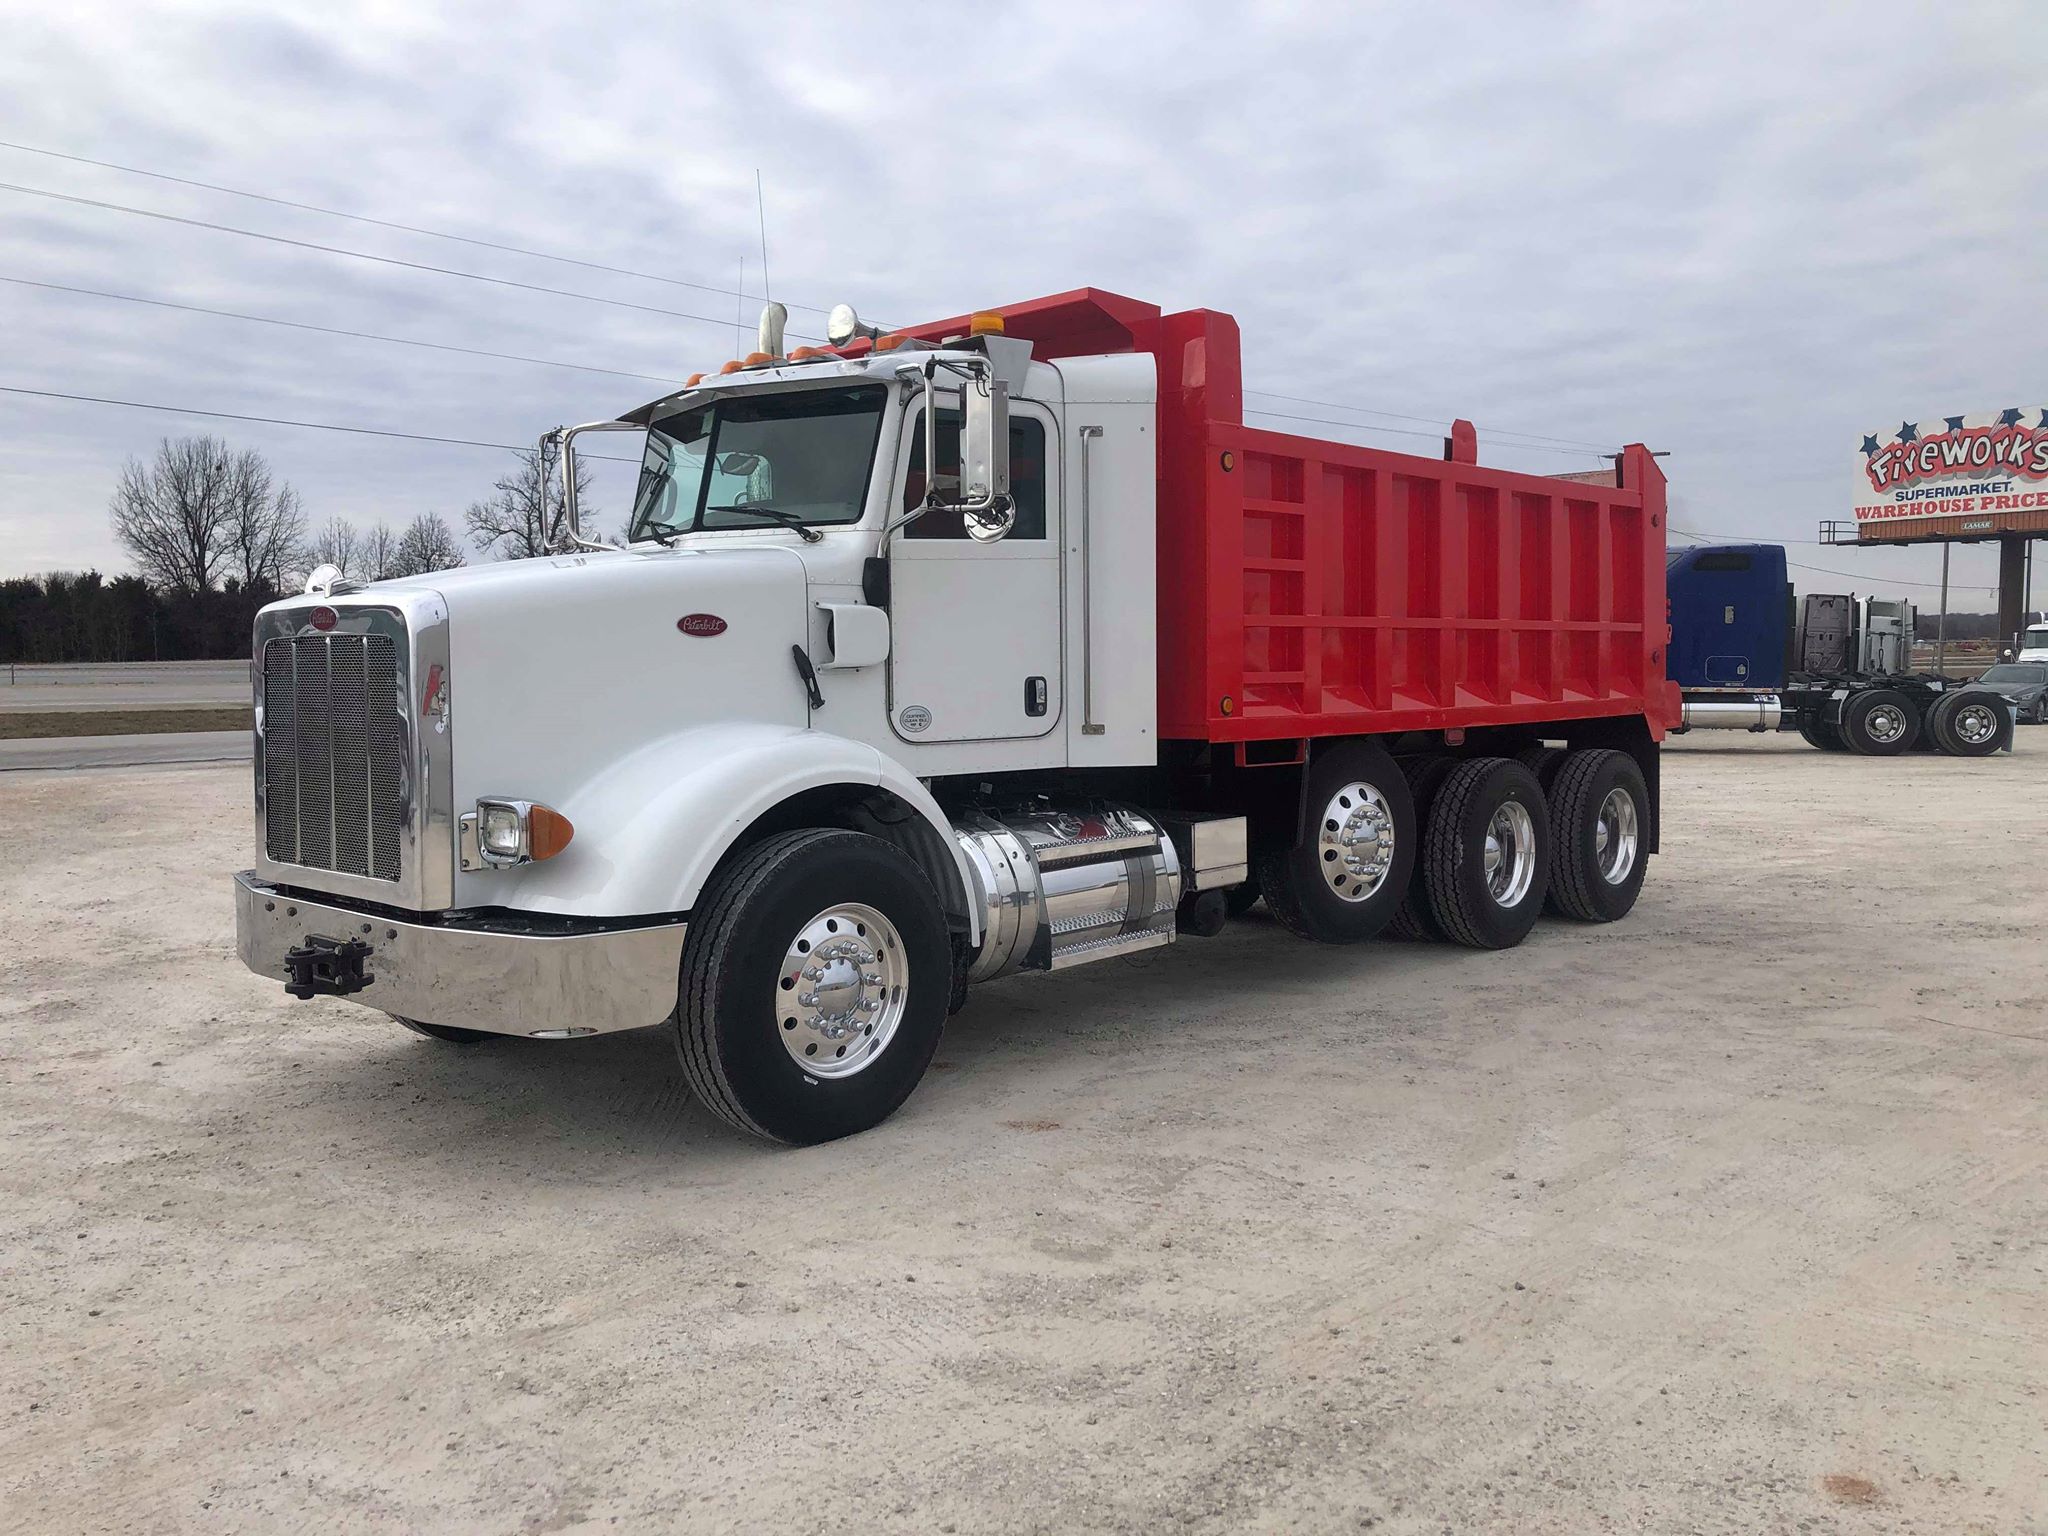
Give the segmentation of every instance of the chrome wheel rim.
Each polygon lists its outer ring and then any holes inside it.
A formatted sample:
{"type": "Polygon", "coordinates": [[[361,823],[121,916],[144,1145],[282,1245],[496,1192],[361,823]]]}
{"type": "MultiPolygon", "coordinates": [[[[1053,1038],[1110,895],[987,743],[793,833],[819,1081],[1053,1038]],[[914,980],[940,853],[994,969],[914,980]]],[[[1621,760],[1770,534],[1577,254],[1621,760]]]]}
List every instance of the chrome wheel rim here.
{"type": "Polygon", "coordinates": [[[1997,721],[1991,707],[1978,703],[1967,703],[1957,707],[1951,724],[1956,736],[1967,744],[1978,745],[1992,738],[1997,732],[1997,721]]]}
{"type": "Polygon", "coordinates": [[[818,914],[791,939],[778,977],[774,997],[776,1029],[786,1051],[805,1072],[821,1078],[849,1078],[873,1064],[886,1049],[907,1011],[908,962],[900,935],[892,923],[878,911],[862,904],[840,903],[818,914]]]}
{"type": "Polygon", "coordinates": [[[1369,899],[1385,885],[1395,854],[1395,829],[1388,803],[1377,788],[1359,780],[1340,787],[1329,799],[1322,816],[1318,844],[1319,867],[1328,888],[1340,899],[1354,904],[1369,899]]]}
{"type": "Polygon", "coordinates": [[[1906,716],[1902,708],[1889,704],[1879,704],[1871,709],[1865,719],[1866,732],[1874,742],[1888,745],[1902,738],[1906,730],[1906,716]]]}
{"type": "Polygon", "coordinates": [[[1628,878],[1636,860],[1639,840],[1637,811],[1633,797],[1624,789],[1618,786],[1609,792],[1601,804],[1595,827],[1596,862],[1603,879],[1609,884],[1621,884],[1628,878]]]}
{"type": "Polygon", "coordinates": [[[1484,848],[1484,876],[1489,895],[1496,904],[1504,908],[1514,908],[1528,895],[1535,873],[1536,851],[1533,821],[1526,807],[1510,799],[1502,803],[1495,811],[1487,826],[1484,848]]]}

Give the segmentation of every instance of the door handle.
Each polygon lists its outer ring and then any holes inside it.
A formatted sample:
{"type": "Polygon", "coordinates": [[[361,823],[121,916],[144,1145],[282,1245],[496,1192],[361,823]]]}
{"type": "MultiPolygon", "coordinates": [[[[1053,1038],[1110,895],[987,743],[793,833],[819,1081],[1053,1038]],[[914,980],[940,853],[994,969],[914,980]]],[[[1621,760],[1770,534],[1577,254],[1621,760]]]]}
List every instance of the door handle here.
{"type": "Polygon", "coordinates": [[[1080,594],[1082,658],[1082,735],[1102,735],[1106,727],[1095,719],[1092,667],[1092,444],[1104,434],[1101,425],[1084,425],[1078,428],[1081,448],[1081,551],[1080,594]]]}

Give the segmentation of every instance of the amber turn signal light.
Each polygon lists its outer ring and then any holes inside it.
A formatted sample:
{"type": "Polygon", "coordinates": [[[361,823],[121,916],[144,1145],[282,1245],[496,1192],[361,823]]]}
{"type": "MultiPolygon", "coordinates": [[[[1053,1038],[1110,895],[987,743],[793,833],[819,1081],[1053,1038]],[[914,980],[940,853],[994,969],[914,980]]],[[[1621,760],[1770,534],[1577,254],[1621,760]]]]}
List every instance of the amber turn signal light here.
{"type": "Polygon", "coordinates": [[[573,837],[573,825],[566,816],[548,806],[534,804],[528,814],[528,836],[530,855],[534,860],[544,860],[554,856],[568,847],[573,837]]]}

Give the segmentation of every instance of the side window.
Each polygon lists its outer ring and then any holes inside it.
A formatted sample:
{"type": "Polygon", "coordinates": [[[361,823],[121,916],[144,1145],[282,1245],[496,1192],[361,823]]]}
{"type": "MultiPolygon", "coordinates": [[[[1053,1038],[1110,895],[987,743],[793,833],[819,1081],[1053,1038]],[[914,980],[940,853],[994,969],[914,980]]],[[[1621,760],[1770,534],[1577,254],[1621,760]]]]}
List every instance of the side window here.
{"type": "MultiPolygon", "coordinates": [[[[1047,455],[1044,425],[1034,418],[1013,415],[1010,425],[1011,494],[1017,507],[1016,523],[1008,539],[1043,540],[1046,536],[1046,491],[1047,455]]],[[[941,491],[957,492],[961,414],[955,410],[939,410],[936,464],[941,491]]],[[[955,509],[935,508],[908,524],[901,532],[906,539],[966,539],[965,517],[955,509]]],[[[913,431],[902,511],[908,513],[923,503],[927,489],[924,463],[926,422],[921,415],[913,431]]]]}

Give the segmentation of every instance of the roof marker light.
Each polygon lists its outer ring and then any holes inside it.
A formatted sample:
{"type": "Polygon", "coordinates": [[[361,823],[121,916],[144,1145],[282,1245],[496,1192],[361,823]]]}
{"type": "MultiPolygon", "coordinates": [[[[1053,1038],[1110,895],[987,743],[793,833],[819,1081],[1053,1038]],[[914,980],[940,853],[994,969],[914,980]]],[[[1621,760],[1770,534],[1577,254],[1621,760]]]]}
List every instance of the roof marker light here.
{"type": "Polygon", "coordinates": [[[978,312],[971,315],[969,325],[970,336],[993,335],[1001,335],[1005,333],[1005,318],[1000,312],[978,312]]]}

